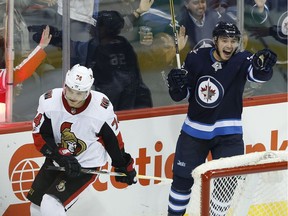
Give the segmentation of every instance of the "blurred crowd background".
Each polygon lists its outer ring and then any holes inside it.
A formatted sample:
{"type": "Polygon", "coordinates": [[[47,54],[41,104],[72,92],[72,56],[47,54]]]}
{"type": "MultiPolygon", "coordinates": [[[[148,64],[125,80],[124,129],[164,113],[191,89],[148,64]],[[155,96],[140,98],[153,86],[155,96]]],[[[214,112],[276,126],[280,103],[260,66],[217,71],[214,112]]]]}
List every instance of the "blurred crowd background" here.
{"type": "MultiPolygon", "coordinates": [[[[94,89],[105,93],[111,100],[116,111],[129,110],[175,105],[169,96],[167,87],[166,76],[171,69],[177,67],[175,43],[175,36],[171,19],[170,6],[171,1],[167,0],[71,0],[66,2],[61,0],[14,0],[14,66],[18,65],[38,45],[44,26],[49,25],[52,39],[49,45],[45,50],[47,54],[46,58],[33,74],[20,85],[14,86],[13,107],[13,121],[31,121],[35,115],[39,96],[51,88],[62,87],[64,74],[73,64],[80,64],[92,68],[95,78],[94,89]],[[67,12],[71,18],[64,17],[67,12]],[[71,57],[64,61],[65,56],[71,57]],[[67,35],[70,41],[66,41],[67,35]]],[[[277,53],[278,59],[272,80],[262,85],[247,83],[243,97],[247,98],[256,96],[283,93],[287,93],[287,35],[288,31],[287,0],[246,0],[242,1],[230,0],[223,1],[209,0],[174,0],[173,4],[175,13],[178,44],[180,52],[180,60],[184,61],[186,54],[192,50],[213,45],[212,40],[212,30],[216,23],[221,20],[236,23],[242,32],[242,39],[239,49],[245,49],[253,53],[264,48],[268,48],[277,53]]],[[[5,68],[5,33],[10,26],[6,26],[6,0],[0,0],[0,62],[1,68],[5,68]]]]}

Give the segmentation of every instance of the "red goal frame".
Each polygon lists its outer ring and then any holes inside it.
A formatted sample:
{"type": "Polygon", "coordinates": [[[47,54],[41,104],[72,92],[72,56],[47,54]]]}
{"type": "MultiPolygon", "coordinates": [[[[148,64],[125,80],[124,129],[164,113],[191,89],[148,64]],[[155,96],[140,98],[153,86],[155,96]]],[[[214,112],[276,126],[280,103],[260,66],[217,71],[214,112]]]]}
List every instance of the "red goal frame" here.
{"type": "Polygon", "coordinates": [[[207,171],[203,174],[201,174],[201,181],[202,185],[201,192],[201,207],[200,205],[201,211],[201,216],[210,216],[210,182],[213,178],[222,177],[226,177],[235,175],[239,175],[255,173],[274,171],[276,171],[288,169],[288,163],[287,161],[283,161],[281,162],[275,162],[263,164],[254,165],[250,165],[238,167],[229,168],[217,169],[207,171]]]}

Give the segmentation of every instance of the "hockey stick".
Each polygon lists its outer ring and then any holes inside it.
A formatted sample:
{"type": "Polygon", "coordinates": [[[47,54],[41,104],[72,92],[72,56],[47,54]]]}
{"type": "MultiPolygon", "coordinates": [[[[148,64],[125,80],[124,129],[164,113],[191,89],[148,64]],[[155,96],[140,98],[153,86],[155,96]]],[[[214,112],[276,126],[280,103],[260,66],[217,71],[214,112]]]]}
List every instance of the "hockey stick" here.
{"type": "Polygon", "coordinates": [[[170,9],[172,25],[174,35],[174,39],[176,52],[176,56],[177,66],[180,70],[181,67],[180,58],[179,50],[178,39],[178,35],[176,27],[175,13],[174,10],[174,4],[173,0],[169,0],[170,5],[170,9]]]}
{"type": "MultiPolygon", "coordinates": [[[[112,176],[126,176],[126,174],[125,173],[117,172],[110,172],[106,170],[97,170],[86,168],[82,168],[81,171],[82,173],[89,174],[95,174],[99,175],[100,174],[104,174],[112,176]]],[[[141,179],[149,179],[161,181],[172,182],[172,179],[158,177],[152,176],[140,175],[136,175],[136,178],[141,179]]],[[[65,171],[65,167],[59,167],[51,166],[47,166],[46,168],[47,170],[58,171],[65,171]]]]}

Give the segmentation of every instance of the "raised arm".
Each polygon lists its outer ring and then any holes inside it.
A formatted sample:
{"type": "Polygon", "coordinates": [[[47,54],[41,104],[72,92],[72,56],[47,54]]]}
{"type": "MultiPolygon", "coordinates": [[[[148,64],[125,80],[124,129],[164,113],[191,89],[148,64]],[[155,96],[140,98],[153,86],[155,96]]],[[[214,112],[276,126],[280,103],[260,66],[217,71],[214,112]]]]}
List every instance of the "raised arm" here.
{"type": "Polygon", "coordinates": [[[31,76],[37,68],[42,62],[45,59],[46,55],[44,48],[46,48],[50,42],[52,36],[50,32],[49,26],[45,26],[47,27],[43,30],[41,39],[38,46],[30,53],[28,57],[21,62],[14,70],[14,85],[16,85],[22,82],[31,76]]]}

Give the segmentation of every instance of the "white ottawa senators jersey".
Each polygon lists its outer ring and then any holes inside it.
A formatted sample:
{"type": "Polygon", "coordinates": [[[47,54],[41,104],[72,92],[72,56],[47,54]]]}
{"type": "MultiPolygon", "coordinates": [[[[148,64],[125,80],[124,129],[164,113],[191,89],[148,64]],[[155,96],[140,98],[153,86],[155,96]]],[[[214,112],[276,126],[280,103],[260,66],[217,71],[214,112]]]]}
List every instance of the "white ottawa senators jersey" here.
{"type": "Polygon", "coordinates": [[[54,139],[56,145],[60,148],[67,148],[78,160],[82,167],[97,167],[105,165],[107,161],[107,153],[103,145],[101,137],[98,134],[104,123],[107,123],[117,138],[120,145],[122,145],[121,135],[119,131],[117,118],[113,110],[113,107],[105,95],[99,92],[92,91],[81,108],[70,108],[62,93],[63,89],[59,88],[50,91],[42,95],[39,100],[39,105],[36,116],[33,122],[33,137],[35,145],[38,150],[45,144],[50,133],[50,139],[54,139]]]}

